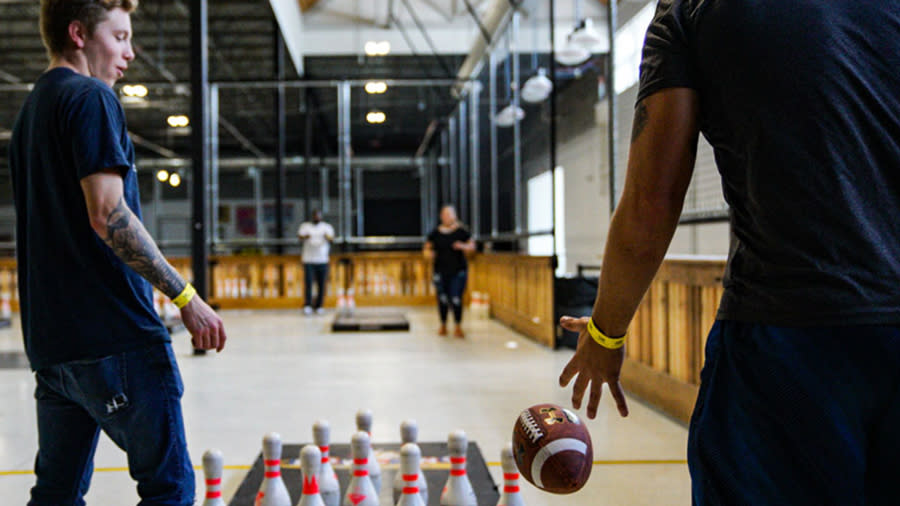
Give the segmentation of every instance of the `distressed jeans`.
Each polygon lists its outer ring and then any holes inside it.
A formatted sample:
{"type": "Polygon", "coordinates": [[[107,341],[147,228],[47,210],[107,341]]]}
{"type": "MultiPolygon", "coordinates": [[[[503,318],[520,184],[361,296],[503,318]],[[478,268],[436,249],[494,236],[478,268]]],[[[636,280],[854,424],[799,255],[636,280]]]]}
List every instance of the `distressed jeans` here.
{"type": "Polygon", "coordinates": [[[183,385],[170,343],[164,343],[98,359],[68,362],[35,371],[39,447],[35,463],[36,485],[32,488],[29,506],[82,506],[93,472],[93,458],[101,429],[127,454],[130,475],[138,484],[137,489],[142,505],[192,505],[194,500],[195,477],[186,445],[180,400],[183,392],[183,385]]]}

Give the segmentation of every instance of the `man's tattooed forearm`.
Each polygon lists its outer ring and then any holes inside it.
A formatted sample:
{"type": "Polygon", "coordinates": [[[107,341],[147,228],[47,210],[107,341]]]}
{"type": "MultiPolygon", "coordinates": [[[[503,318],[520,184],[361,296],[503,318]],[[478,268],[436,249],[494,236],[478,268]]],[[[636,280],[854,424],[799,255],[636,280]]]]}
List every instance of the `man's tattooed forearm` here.
{"type": "Polygon", "coordinates": [[[107,232],[104,240],[115,253],[128,265],[158,289],[171,298],[176,297],[184,288],[186,284],[179,274],[165,259],[147,232],[122,198],[117,205],[110,213],[107,218],[107,232]]]}
{"type": "Polygon", "coordinates": [[[634,116],[631,143],[634,143],[644,130],[649,120],[649,116],[646,105],[642,102],[637,104],[634,116]]]}

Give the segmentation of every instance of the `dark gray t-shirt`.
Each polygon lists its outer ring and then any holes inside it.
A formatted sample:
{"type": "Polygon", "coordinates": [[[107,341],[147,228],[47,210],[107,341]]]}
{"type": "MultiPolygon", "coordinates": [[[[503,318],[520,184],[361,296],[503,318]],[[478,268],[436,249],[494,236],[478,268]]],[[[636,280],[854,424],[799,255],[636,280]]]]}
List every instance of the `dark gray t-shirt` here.
{"type": "Polygon", "coordinates": [[[900,2],[868,0],[661,0],[645,41],[638,101],[664,88],[687,87],[697,90],[700,98],[700,130],[713,147],[731,217],[733,238],[719,318],[782,325],[900,324],[900,2]]]}

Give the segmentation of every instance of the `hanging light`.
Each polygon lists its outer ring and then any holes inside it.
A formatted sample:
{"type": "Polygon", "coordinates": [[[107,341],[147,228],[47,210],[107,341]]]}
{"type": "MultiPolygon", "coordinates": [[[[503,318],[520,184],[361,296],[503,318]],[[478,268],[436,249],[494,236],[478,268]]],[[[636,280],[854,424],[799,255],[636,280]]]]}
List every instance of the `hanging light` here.
{"type": "Polygon", "coordinates": [[[592,20],[589,18],[585,18],[579,25],[575,27],[573,31],[569,36],[570,43],[575,44],[590,52],[591,52],[602,42],[600,36],[595,29],[592,20]]]}
{"type": "Polygon", "coordinates": [[[567,40],[567,43],[561,48],[555,51],[555,59],[561,64],[567,66],[572,66],[579,65],[589,59],[591,53],[586,49],[567,40]]]}
{"type": "Polygon", "coordinates": [[[538,103],[547,99],[550,95],[553,89],[553,82],[547,77],[545,69],[539,67],[537,74],[528,79],[523,86],[521,92],[522,99],[530,103],[538,103]]]}
{"type": "Polygon", "coordinates": [[[496,114],[495,121],[498,126],[505,127],[512,126],[515,122],[520,121],[525,118],[525,111],[520,107],[514,104],[510,104],[496,114]]]}
{"type": "Polygon", "coordinates": [[[169,177],[169,184],[173,187],[177,187],[180,185],[181,181],[181,176],[177,173],[172,173],[169,177]]]}
{"type": "Polygon", "coordinates": [[[168,171],[164,169],[162,169],[157,172],[157,177],[158,181],[162,182],[166,182],[169,178],[170,176],[168,171]]]}

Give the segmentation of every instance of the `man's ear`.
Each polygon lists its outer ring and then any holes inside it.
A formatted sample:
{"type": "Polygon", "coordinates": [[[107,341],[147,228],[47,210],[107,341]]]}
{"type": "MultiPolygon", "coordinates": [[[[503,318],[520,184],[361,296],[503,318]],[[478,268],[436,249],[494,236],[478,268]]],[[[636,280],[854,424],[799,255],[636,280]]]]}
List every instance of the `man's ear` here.
{"type": "Polygon", "coordinates": [[[71,40],[76,49],[83,49],[85,45],[85,42],[88,37],[87,28],[81,21],[75,20],[68,25],[68,33],[71,40]]]}

